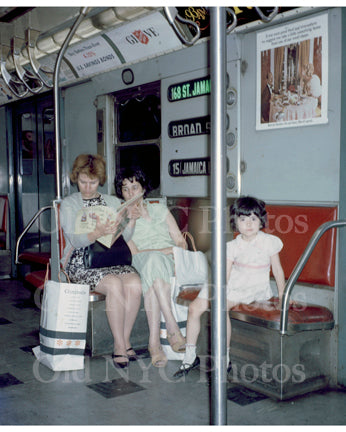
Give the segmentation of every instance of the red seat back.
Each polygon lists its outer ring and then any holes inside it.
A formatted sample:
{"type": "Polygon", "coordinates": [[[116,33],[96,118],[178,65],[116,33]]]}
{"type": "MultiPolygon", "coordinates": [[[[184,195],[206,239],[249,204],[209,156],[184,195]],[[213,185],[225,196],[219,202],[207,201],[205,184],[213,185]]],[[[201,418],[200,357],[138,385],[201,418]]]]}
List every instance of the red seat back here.
{"type": "Polygon", "coordinates": [[[64,250],[66,245],[66,241],[64,237],[63,230],[60,223],[60,204],[57,204],[58,227],[59,239],[59,247],[60,259],[62,259],[64,250]]]}
{"type": "MultiPolygon", "coordinates": [[[[332,221],[337,219],[337,207],[331,207],[295,206],[281,205],[266,205],[268,216],[268,226],[264,231],[277,236],[282,240],[284,245],[283,249],[280,253],[280,258],[287,279],[304,251],[312,236],[319,226],[328,221],[332,221]]],[[[334,286],[335,280],[336,229],[332,229],[324,233],[311,255],[304,268],[298,280],[305,283],[334,286]]]]}
{"type": "Polygon", "coordinates": [[[0,231],[2,232],[6,232],[7,230],[7,215],[8,201],[8,197],[5,195],[1,195],[0,198],[0,231]]]}

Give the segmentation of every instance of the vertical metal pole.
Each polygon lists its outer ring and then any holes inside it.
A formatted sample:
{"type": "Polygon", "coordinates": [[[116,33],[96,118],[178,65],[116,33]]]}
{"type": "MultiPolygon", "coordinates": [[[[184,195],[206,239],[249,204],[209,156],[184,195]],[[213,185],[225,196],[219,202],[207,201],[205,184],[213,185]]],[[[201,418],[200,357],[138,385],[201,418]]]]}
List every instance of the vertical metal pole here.
{"type": "Polygon", "coordinates": [[[79,25],[87,13],[89,9],[88,7],[82,7],[80,12],[70,31],[67,36],[60,50],[55,64],[53,82],[54,101],[55,119],[55,135],[56,157],[56,191],[57,193],[56,198],[57,200],[61,199],[61,183],[60,160],[60,150],[61,146],[60,139],[60,116],[59,83],[59,74],[62,61],[65,52],[79,25]]]}
{"type": "Polygon", "coordinates": [[[56,161],[56,200],[54,203],[54,214],[51,220],[51,279],[57,281],[60,268],[59,243],[59,236],[57,220],[57,203],[61,198],[61,181],[60,156],[61,152],[60,131],[60,110],[59,87],[59,74],[63,56],[79,25],[87,13],[89,9],[88,7],[82,7],[80,12],[65,40],[60,50],[55,64],[53,80],[54,107],[55,115],[55,141],[56,155],[55,153],[56,161]]]}
{"type": "Polygon", "coordinates": [[[212,408],[212,415],[211,419],[213,425],[227,425],[226,370],[226,295],[225,291],[226,279],[226,257],[225,232],[226,184],[225,185],[226,173],[225,119],[226,96],[225,88],[226,74],[226,8],[214,7],[211,10],[211,45],[210,49],[211,55],[211,177],[212,211],[212,279],[213,294],[211,304],[211,321],[212,325],[211,348],[214,363],[211,386],[212,408]]]}

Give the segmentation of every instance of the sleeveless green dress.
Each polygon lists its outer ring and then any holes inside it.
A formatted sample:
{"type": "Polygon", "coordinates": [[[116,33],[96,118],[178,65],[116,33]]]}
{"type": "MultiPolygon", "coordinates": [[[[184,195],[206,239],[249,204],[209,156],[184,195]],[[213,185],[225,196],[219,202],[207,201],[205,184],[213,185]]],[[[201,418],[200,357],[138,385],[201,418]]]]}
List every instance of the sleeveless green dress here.
{"type": "MultiPolygon", "coordinates": [[[[151,220],[141,218],[137,219],[134,232],[132,239],[139,250],[150,249],[159,249],[174,246],[176,245],[170,236],[166,219],[168,213],[168,209],[166,205],[159,203],[147,203],[147,209],[151,220]]],[[[141,277],[143,294],[146,293],[156,279],[161,279],[169,283],[172,276],[174,276],[174,264],[173,255],[166,255],[157,251],[152,251],[148,252],[143,252],[133,255],[132,260],[132,265],[139,273],[141,277]]]]}

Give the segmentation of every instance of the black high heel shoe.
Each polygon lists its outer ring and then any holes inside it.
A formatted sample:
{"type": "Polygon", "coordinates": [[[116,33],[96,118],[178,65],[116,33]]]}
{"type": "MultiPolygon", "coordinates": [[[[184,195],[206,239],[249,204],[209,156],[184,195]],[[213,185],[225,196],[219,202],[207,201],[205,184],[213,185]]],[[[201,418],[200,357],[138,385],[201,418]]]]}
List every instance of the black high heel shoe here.
{"type": "Polygon", "coordinates": [[[113,359],[121,357],[125,358],[129,358],[125,355],[120,354],[118,355],[113,353],[112,356],[113,360],[113,364],[115,368],[124,368],[128,367],[129,362],[118,362],[113,359]]]}
{"type": "Polygon", "coordinates": [[[127,355],[127,356],[130,362],[131,361],[136,361],[138,360],[138,356],[137,355],[132,347],[131,347],[126,350],[128,354],[127,355]],[[129,354],[130,351],[132,351],[136,354],[129,354]]]}

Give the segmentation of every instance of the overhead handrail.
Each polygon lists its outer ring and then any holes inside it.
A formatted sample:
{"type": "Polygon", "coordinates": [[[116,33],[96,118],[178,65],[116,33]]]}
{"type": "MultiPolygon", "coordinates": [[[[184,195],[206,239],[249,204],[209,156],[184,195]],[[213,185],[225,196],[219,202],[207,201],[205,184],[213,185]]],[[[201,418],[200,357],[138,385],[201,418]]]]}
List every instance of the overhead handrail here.
{"type": "Polygon", "coordinates": [[[297,280],[309,258],[319,240],[324,233],[328,230],[332,228],[338,228],[346,226],[346,220],[339,220],[335,221],[330,221],[323,224],[318,228],[312,236],[307,246],[292,272],[288,280],[283,294],[283,298],[281,311],[280,324],[280,334],[287,334],[288,324],[289,298],[290,299],[291,292],[297,280]]]}
{"type": "Polygon", "coordinates": [[[256,12],[257,12],[260,17],[262,21],[267,23],[271,21],[278,13],[279,9],[279,7],[274,7],[273,11],[268,15],[265,15],[262,11],[260,7],[255,7],[256,12]]]}
{"type": "Polygon", "coordinates": [[[234,10],[231,8],[227,7],[226,9],[228,13],[232,16],[232,21],[229,25],[228,23],[226,30],[228,35],[237,25],[237,17],[234,10]]]}
{"type": "Polygon", "coordinates": [[[40,32],[29,27],[26,31],[26,46],[29,58],[30,63],[33,70],[36,75],[43,83],[47,88],[53,88],[53,75],[54,71],[44,67],[40,64],[36,58],[35,53],[35,49],[37,40],[40,32]],[[50,80],[49,75],[52,75],[50,80]]]}
{"type": "Polygon", "coordinates": [[[0,44],[0,72],[2,77],[6,84],[9,89],[16,97],[21,98],[25,97],[28,93],[28,90],[20,80],[14,77],[14,73],[11,74],[7,69],[6,65],[7,57],[11,47],[7,47],[5,54],[5,46],[2,44],[0,44]]]}
{"type": "Polygon", "coordinates": [[[16,36],[11,39],[12,51],[12,58],[14,63],[15,69],[19,78],[23,83],[26,88],[33,94],[37,94],[41,91],[44,86],[43,82],[38,78],[23,67],[20,62],[20,56],[22,47],[24,44],[24,40],[16,36]]]}
{"type": "Polygon", "coordinates": [[[23,231],[18,238],[16,244],[15,260],[15,264],[22,264],[18,261],[19,251],[19,247],[22,239],[37,219],[43,212],[49,209],[53,209],[55,207],[51,206],[47,206],[40,208],[38,211],[32,218],[26,226],[23,231]]]}
{"type": "Polygon", "coordinates": [[[185,44],[191,46],[200,38],[201,32],[198,24],[193,21],[182,18],[179,14],[177,8],[173,7],[163,7],[168,21],[171,25],[175,31],[180,40],[185,44]],[[190,40],[189,40],[184,36],[179,28],[176,24],[176,20],[181,23],[193,26],[197,34],[190,40]]]}
{"type": "Polygon", "coordinates": [[[88,12],[90,8],[88,7],[84,7],[80,9],[80,13],[74,23],[71,29],[62,45],[57,58],[55,65],[54,72],[53,87],[54,99],[55,121],[55,126],[56,160],[56,174],[57,200],[61,199],[61,191],[60,154],[60,112],[59,89],[59,74],[62,60],[66,50],[78,27],[81,22],[88,12]]]}

